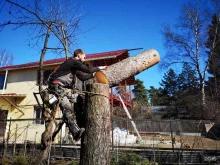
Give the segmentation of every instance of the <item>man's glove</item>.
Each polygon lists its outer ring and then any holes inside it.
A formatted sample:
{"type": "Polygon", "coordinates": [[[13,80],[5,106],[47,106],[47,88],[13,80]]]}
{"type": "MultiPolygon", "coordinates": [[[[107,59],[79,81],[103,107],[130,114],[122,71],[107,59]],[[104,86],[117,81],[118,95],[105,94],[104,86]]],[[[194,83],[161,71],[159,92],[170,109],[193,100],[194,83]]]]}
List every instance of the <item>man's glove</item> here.
{"type": "Polygon", "coordinates": [[[107,66],[99,66],[99,69],[101,70],[105,70],[109,67],[107,66]]]}

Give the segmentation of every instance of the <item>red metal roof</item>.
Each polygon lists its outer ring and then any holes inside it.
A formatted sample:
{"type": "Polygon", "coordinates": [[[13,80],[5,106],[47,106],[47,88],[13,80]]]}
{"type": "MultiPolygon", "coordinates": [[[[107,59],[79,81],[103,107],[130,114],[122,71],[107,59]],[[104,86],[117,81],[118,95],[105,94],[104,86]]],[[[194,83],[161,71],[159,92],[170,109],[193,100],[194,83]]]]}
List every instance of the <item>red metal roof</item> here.
{"type": "MultiPolygon", "coordinates": [[[[123,50],[119,50],[107,52],[100,53],[88,54],[87,53],[86,60],[90,61],[91,60],[95,60],[109,58],[114,58],[128,52],[128,50],[126,49],[123,50]]],[[[0,68],[0,71],[7,70],[7,69],[10,70],[20,69],[24,68],[37,67],[39,66],[39,61],[37,62],[32,62],[24,64],[17,65],[7,66],[0,68]]],[[[46,60],[44,61],[44,65],[50,65],[62,63],[64,60],[65,62],[65,58],[57,58],[59,59],[46,60]]]]}

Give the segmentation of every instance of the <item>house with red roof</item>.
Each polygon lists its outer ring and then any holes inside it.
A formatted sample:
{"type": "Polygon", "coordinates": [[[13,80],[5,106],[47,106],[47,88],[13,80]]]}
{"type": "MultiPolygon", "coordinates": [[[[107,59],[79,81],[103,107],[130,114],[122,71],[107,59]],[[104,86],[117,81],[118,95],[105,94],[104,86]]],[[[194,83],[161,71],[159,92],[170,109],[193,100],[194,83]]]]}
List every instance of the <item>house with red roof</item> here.
{"type": "MultiPolygon", "coordinates": [[[[22,143],[27,140],[31,141],[40,142],[41,134],[45,128],[44,124],[44,120],[42,120],[42,110],[36,100],[40,100],[39,96],[33,94],[38,92],[38,76],[39,62],[32,62],[24,64],[17,65],[7,66],[0,68],[0,123],[0,138],[6,137],[7,133],[9,133],[9,141],[13,142],[16,138],[17,143],[22,143]]],[[[129,57],[129,52],[128,48],[123,50],[119,50],[107,52],[97,53],[91,54],[87,54],[86,63],[91,66],[96,66],[111,65],[129,57]]],[[[43,63],[43,75],[44,83],[48,78],[49,74],[60,64],[66,59],[64,58],[57,59],[47,60],[43,63]]],[[[120,83],[119,86],[129,86],[135,84],[135,78],[132,76],[120,83]]],[[[113,106],[120,106],[120,101],[113,93],[113,89],[111,89],[111,94],[110,101],[113,106]]],[[[130,107],[132,106],[131,99],[131,91],[127,91],[128,95],[125,100],[125,104],[130,107]]],[[[62,115],[59,112],[58,117],[62,115]]]]}

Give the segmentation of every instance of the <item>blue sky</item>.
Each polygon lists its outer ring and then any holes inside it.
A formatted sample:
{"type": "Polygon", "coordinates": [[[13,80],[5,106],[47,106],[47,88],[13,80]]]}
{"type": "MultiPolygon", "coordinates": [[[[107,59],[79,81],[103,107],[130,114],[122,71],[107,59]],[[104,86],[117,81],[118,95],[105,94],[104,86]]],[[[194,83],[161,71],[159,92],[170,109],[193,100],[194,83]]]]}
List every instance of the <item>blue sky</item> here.
{"type": "MultiPolygon", "coordinates": [[[[181,10],[182,5],[188,2],[187,0],[132,0],[81,0],[81,12],[85,14],[84,20],[81,24],[81,29],[85,31],[91,29],[86,33],[79,35],[76,48],[83,48],[87,54],[103,52],[123,49],[144,48],[141,50],[135,51],[131,51],[130,54],[132,56],[148,49],[152,48],[158,51],[162,60],[165,53],[161,31],[163,24],[168,24],[172,25],[176,22],[181,10]]],[[[39,49],[33,48],[29,48],[27,40],[29,36],[28,37],[27,29],[24,28],[13,31],[11,27],[6,27],[0,34],[1,39],[0,50],[4,50],[5,49],[11,52],[14,56],[14,64],[21,64],[31,62],[39,61],[39,49]]],[[[151,86],[159,87],[159,83],[164,75],[164,71],[159,70],[158,65],[156,65],[134,77],[144,81],[145,86],[147,89],[151,86]]],[[[46,59],[52,59],[57,57],[46,54],[46,59]]],[[[7,12],[1,13],[1,17],[7,17],[7,12]]]]}

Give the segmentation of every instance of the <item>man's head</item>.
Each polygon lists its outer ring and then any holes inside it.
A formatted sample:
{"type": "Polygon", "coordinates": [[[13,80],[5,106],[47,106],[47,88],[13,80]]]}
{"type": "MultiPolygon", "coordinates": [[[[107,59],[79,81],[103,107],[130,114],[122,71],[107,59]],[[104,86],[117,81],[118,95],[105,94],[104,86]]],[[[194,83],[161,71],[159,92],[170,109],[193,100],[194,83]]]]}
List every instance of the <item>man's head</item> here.
{"type": "Polygon", "coordinates": [[[79,49],[78,49],[74,51],[74,58],[75,58],[83,62],[85,61],[85,54],[83,50],[79,49]]]}

